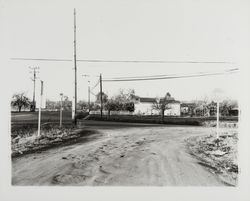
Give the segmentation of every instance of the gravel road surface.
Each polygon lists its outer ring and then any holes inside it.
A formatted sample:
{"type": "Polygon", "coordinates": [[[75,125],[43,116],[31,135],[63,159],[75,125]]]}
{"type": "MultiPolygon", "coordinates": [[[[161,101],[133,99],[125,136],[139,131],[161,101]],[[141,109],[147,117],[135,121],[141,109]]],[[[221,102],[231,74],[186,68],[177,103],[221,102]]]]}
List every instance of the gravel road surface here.
{"type": "Polygon", "coordinates": [[[198,160],[189,154],[185,144],[185,139],[192,136],[211,134],[215,132],[214,128],[210,128],[186,126],[147,125],[137,124],[104,122],[86,121],[81,126],[97,131],[92,135],[86,137],[86,140],[72,145],[59,147],[47,150],[39,153],[35,153],[12,159],[12,185],[52,185],[97,186],[226,186],[220,181],[215,174],[210,173],[207,168],[200,165],[198,160]]]}

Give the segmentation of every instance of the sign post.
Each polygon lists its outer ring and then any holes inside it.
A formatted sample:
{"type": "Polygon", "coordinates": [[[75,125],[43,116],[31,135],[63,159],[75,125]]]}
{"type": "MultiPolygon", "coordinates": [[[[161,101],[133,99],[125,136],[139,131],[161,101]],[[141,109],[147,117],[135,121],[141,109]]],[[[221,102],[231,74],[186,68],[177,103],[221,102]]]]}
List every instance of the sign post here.
{"type": "Polygon", "coordinates": [[[41,122],[41,111],[42,103],[43,89],[43,82],[41,79],[41,87],[40,102],[39,108],[38,119],[38,136],[40,136],[40,132],[41,122]]]}
{"type": "Polygon", "coordinates": [[[219,105],[222,100],[223,90],[222,90],[218,88],[214,90],[213,93],[214,99],[217,103],[217,119],[216,123],[217,121],[216,130],[216,138],[218,141],[219,137],[219,105]]]}

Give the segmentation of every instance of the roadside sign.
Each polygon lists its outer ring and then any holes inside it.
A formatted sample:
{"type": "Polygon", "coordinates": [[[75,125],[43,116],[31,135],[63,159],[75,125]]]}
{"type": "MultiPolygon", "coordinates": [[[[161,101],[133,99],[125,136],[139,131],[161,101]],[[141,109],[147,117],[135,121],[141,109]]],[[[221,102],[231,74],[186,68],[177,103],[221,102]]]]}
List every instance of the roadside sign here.
{"type": "Polygon", "coordinates": [[[216,132],[216,138],[219,139],[219,105],[222,100],[222,96],[224,92],[223,91],[223,90],[219,88],[215,88],[217,89],[214,89],[213,94],[213,98],[215,102],[216,100],[217,104],[217,119],[216,123],[217,121],[216,132]]]}

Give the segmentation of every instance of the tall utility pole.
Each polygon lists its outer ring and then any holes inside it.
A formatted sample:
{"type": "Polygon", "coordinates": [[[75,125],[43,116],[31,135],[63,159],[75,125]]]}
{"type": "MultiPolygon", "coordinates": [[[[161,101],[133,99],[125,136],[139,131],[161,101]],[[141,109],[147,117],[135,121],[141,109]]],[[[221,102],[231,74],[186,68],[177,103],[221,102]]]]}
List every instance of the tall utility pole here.
{"type": "Polygon", "coordinates": [[[39,110],[38,117],[38,136],[40,136],[40,132],[41,122],[41,111],[42,103],[43,89],[43,82],[41,79],[41,85],[40,100],[39,110]]]}
{"type": "MultiPolygon", "coordinates": [[[[88,79],[88,109],[90,113],[90,82],[88,79]]],[[[81,76],[85,77],[90,77],[90,75],[84,74],[84,75],[81,76]]]]}
{"type": "Polygon", "coordinates": [[[88,81],[88,107],[90,113],[90,81],[88,81]]]}
{"type": "Polygon", "coordinates": [[[77,111],[77,69],[76,54],[76,10],[74,7],[74,62],[75,78],[75,94],[74,98],[75,100],[74,109],[73,118],[72,116],[75,125],[77,124],[76,113],[77,113],[76,109],[77,111]]]}
{"type": "Polygon", "coordinates": [[[100,98],[101,106],[100,110],[101,114],[101,119],[103,115],[103,105],[102,92],[102,74],[100,74],[100,98]]]}
{"type": "Polygon", "coordinates": [[[38,71],[39,67],[28,67],[33,71],[29,72],[33,74],[33,78],[30,79],[33,81],[33,100],[31,108],[31,112],[32,111],[34,112],[36,108],[35,97],[36,82],[37,76],[38,71]]]}
{"type": "Polygon", "coordinates": [[[61,98],[60,105],[60,129],[62,126],[62,119],[63,105],[63,93],[60,93],[61,98]]]}
{"type": "Polygon", "coordinates": [[[217,99],[217,120],[216,133],[216,139],[219,139],[219,102],[217,99]]]}

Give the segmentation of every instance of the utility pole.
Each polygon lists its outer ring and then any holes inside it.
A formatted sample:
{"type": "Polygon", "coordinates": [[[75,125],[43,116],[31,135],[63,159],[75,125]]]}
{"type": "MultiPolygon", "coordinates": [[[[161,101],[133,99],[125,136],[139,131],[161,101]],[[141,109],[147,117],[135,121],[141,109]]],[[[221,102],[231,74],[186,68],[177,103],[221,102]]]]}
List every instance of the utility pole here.
{"type": "MultiPolygon", "coordinates": [[[[90,82],[88,79],[88,109],[90,113],[90,82]]],[[[84,74],[84,75],[81,76],[85,77],[90,77],[90,75],[84,74]]]]}
{"type": "Polygon", "coordinates": [[[63,93],[60,93],[61,98],[61,102],[60,107],[61,105],[60,110],[60,129],[62,126],[62,119],[63,105],[63,93]]]}
{"type": "Polygon", "coordinates": [[[74,62],[75,78],[75,94],[74,98],[75,100],[74,109],[73,118],[72,116],[75,126],[77,123],[76,115],[77,111],[77,69],[76,54],[76,10],[74,7],[74,62]]]}
{"type": "Polygon", "coordinates": [[[88,81],[88,107],[90,113],[90,81],[88,81]]]}
{"type": "Polygon", "coordinates": [[[216,134],[216,138],[218,141],[219,137],[219,101],[217,101],[217,121],[216,134]]]}
{"type": "Polygon", "coordinates": [[[100,98],[101,106],[100,110],[101,114],[101,119],[103,115],[103,105],[102,92],[102,74],[100,74],[100,98]]]}
{"type": "Polygon", "coordinates": [[[30,79],[33,81],[33,99],[32,103],[31,110],[32,111],[34,112],[36,108],[35,97],[35,92],[36,86],[35,88],[36,84],[37,75],[39,67],[29,67],[32,71],[29,72],[33,74],[33,78],[30,79]]]}
{"type": "Polygon", "coordinates": [[[41,122],[41,111],[42,103],[43,89],[43,82],[41,79],[41,90],[40,99],[40,103],[38,117],[38,136],[40,136],[40,132],[41,122]]]}

